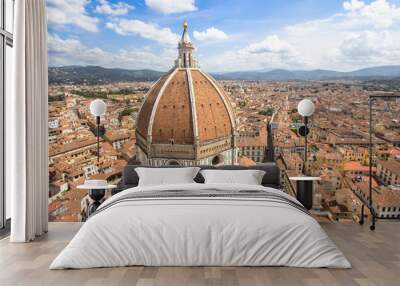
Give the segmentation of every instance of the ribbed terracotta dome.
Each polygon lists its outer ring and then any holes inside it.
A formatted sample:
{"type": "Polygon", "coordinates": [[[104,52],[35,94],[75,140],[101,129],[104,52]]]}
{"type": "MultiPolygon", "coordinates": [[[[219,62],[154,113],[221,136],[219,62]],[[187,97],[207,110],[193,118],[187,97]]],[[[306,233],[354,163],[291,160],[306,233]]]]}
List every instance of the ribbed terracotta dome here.
{"type": "Polygon", "coordinates": [[[196,164],[227,163],[231,164],[236,163],[237,154],[236,149],[236,123],[234,113],[228,98],[223,90],[211,76],[201,71],[194,56],[194,47],[187,32],[187,24],[184,22],[182,38],[178,44],[179,54],[174,68],[161,77],[150,89],[142,106],[137,119],[136,137],[137,153],[139,160],[144,164],[156,165],[169,164],[196,164]]]}
{"type": "Polygon", "coordinates": [[[233,111],[229,101],[223,90],[211,76],[201,71],[194,56],[194,47],[187,32],[187,22],[183,26],[184,31],[178,46],[179,55],[174,68],[164,75],[152,86],[139,113],[137,121],[137,133],[149,143],[200,144],[233,135],[235,128],[235,120],[233,111]]]}
{"type": "Polygon", "coordinates": [[[175,68],[159,79],[150,90],[140,111],[137,121],[137,132],[144,138],[151,138],[151,142],[156,143],[170,143],[172,139],[175,144],[193,144],[198,136],[199,143],[232,135],[234,128],[234,121],[232,108],[227,97],[224,92],[210,76],[204,73],[200,69],[186,68],[175,68]]]}

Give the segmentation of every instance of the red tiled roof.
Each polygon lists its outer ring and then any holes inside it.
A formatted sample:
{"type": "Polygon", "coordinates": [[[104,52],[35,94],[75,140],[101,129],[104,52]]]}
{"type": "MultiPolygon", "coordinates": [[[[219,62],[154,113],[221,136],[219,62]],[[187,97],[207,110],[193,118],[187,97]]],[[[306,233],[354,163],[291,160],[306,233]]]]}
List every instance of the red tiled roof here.
{"type": "Polygon", "coordinates": [[[239,165],[244,166],[252,166],[256,165],[256,162],[249,158],[245,156],[240,156],[239,159],[239,165]]]}

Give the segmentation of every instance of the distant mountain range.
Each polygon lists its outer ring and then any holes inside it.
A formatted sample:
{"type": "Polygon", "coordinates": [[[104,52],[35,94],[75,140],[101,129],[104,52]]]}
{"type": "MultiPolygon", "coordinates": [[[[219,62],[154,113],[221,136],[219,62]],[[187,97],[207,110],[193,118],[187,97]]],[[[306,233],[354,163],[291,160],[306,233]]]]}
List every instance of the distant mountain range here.
{"type": "Polygon", "coordinates": [[[134,70],[111,68],[105,68],[98,66],[65,66],[63,67],[49,67],[49,84],[81,84],[85,83],[90,84],[96,84],[117,82],[126,81],[156,81],[164,72],[142,69],[144,70],[134,70]]]}
{"type": "Polygon", "coordinates": [[[315,80],[350,79],[370,80],[371,79],[387,79],[400,78],[400,65],[395,65],[391,66],[383,66],[366,68],[349,72],[341,72],[330,70],[324,70],[320,69],[312,70],[292,70],[276,69],[268,71],[258,71],[236,72],[224,73],[216,74],[215,76],[220,79],[265,80],[315,80]]]}
{"type": "MultiPolygon", "coordinates": [[[[366,68],[349,72],[341,72],[330,70],[294,70],[276,69],[268,71],[250,71],[222,73],[214,73],[213,76],[218,79],[231,80],[275,80],[279,81],[284,80],[324,80],[355,79],[360,80],[383,79],[400,79],[400,65],[392,65],[388,66],[382,66],[366,68]]],[[[105,68],[97,66],[66,66],[64,67],[49,67],[49,84],[84,84],[82,83],[92,84],[109,83],[123,81],[156,81],[164,72],[149,70],[131,70],[125,69],[105,68]]]]}

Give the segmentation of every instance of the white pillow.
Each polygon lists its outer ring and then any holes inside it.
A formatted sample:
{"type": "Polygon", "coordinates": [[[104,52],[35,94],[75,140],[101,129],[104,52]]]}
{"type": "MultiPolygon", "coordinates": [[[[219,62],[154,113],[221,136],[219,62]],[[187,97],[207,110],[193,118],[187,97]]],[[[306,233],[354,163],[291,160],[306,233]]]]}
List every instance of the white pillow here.
{"type": "Polygon", "coordinates": [[[238,184],[257,185],[261,185],[264,174],[265,176],[265,171],[259,170],[203,170],[199,173],[201,173],[205,180],[205,184],[214,183],[231,183],[238,184]]]}
{"type": "Polygon", "coordinates": [[[201,168],[196,167],[174,168],[148,168],[138,167],[134,169],[138,175],[139,179],[138,185],[141,186],[154,185],[177,184],[194,183],[194,179],[201,168]]]}

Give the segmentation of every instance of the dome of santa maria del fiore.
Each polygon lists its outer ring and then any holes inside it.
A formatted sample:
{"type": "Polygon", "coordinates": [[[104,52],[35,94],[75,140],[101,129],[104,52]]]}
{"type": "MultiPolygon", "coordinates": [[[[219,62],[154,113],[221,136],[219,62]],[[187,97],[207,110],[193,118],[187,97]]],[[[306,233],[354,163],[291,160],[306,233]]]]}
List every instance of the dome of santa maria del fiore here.
{"type": "Polygon", "coordinates": [[[211,76],[200,69],[194,55],[194,47],[190,40],[187,30],[187,22],[183,26],[183,34],[178,46],[179,55],[174,68],[161,77],[150,89],[140,110],[137,120],[136,138],[137,142],[137,158],[142,164],[151,165],[199,165],[208,164],[212,165],[233,164],[237,162],[236,138],[236,119],[229,99],[222,88],[211,76]]]}

